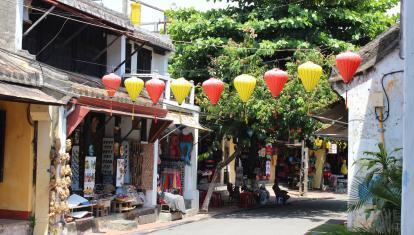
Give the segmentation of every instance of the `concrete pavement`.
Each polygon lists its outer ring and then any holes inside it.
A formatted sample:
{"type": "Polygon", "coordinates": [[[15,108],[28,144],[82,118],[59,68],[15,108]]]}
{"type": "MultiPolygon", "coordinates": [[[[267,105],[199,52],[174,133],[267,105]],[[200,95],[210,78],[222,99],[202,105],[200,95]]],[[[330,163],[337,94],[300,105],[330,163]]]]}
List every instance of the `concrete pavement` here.
{"type": "MultiPolygon", "coordinates": [[[[345,219],[346,215],[346,201],[341,199],[326,199],[324,200],[303,200],[291,202],[292,204],[284,206],[268,206],[261,208],[220,215],[215,216],[209,219],[182,225],[163,230],[150,233],[156,235],[208,235],[215,234],[232,235],[255,234],[295,235],[304,234],[312,228],[322,224],[331,219],[345,219]]],[[[130,233],[134,235],[139,233],[130,233]]]]}

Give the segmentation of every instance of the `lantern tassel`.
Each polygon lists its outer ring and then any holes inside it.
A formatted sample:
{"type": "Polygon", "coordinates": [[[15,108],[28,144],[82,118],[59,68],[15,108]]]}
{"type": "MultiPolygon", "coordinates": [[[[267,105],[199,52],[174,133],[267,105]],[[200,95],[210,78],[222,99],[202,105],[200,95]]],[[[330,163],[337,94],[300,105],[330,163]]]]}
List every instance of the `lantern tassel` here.
{"type": "MultiPolygon", "coordinates": [[[[157,115],[155,109],[154,110],[154,124],[157,124],[157,115]]],[[[155,107],[155,105],[152,106],[155,107]]]]}
{"type": "Polygon", "coordinates": [[[348,93],[347,95],[348,89],[346,89],[345,99],[346,111],[348,108],[348,93]]]}
{"type": "Polygon", "coordinates": [[[245,121],[247,125],[248,123],[247,109],[247,104],[244,105],[244,109],[245,121]]]}
{"type": "Polygon", "coordinates": [[[132,110],[132,120],[134,120],[134,109],[135,103],[133,103],[132,110]]]}
{"type": "Polygon", "coordinates": [[[110,100],[110,115],[112,118],[112,97],[110,100]]]}

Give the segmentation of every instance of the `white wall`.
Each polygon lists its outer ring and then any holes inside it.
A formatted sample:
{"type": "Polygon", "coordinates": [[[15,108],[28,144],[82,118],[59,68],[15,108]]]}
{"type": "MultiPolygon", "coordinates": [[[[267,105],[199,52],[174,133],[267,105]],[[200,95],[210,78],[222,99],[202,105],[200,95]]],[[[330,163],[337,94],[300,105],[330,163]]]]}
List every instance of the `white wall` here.
{"type": "MultiPolygon", "coordinates": [[[[378,151],[377,145],[380,141],[380,131],[379,122],[376,118],[372,97],[375,92],[382,92],[381,79],[386,73],[403,69],[403,64],[398,55],[398,48],[377,64],[373,70],[367,74],[356,77],[349,86],[348,95],[348,111],[349,115],[348,134],[348,173],[349,187],[352,183],[353,177],[361,173],[354,164],[355,160],[363,156],[363,151],[378,151]]],[[[402,147],[402,142],[403,138],[402,134],[403,104],[403,73],[398,73],[393,75],[389,75],[384,79],[384,83],[390,102],[390,111],[389,118],[384,123],[384,127],[385,131],[384,136],[386,149],[389,151],[402,147]]],[[[343,84],[334,84],[334,89],[339,92],[341,96],[346,97],[345,90],[346,86],[343,84]]],[[[356,218],[351,213],[348,217],[348,223],[350,226],[357,225],[360,221],[356,222],[356,218]]],[[[386,100],[384,95],[384,104],[387,105],[386,100]]]]}
{"type": "MultiPolygon", "coordinates": [[[[125,59],[126,55],[126,40],[125,36],[122,36],[119,38],[108,48],[107,53],[107,73],[111,73],[113,69],[121,63],[125,59]]],[[[121,76],[124,74],[125,70],[125,64],[124,64],[117,70],[116,74],[120,75],[121,76]]],[[[111,43],[116,37],[117,36],[112,35],[108,35],[107,38],[107,44],[111,43]]]]}
{"type": "Polygon", "coordinates": [[[152,70],[154,74],[155,72],[162,75],[167,75],[169,53],[165,55],[163,55],[157,54],[153,52],[152,55],[152,59],[151,70],[152,70]]]}

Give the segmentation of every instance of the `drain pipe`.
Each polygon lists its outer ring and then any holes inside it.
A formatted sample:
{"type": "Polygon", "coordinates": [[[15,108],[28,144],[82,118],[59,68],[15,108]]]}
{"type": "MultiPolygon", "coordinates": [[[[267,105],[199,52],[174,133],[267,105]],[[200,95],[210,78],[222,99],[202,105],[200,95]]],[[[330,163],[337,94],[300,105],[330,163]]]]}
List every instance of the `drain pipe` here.
{"type": "Polygon", "coordinates": [[[76,107],[76,102],[77,104],[76,100],[73,100],[72,103],[72,105],[70,109],[65,111],[64,115],[65,119],[74,111],[76,107]]]}

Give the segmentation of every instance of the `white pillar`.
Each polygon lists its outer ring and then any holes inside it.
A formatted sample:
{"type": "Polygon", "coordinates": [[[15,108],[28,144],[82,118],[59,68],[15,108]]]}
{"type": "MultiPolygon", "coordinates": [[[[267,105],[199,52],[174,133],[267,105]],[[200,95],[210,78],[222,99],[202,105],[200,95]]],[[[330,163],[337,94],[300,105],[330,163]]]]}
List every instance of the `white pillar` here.
{"type": "Polygon", "coordinates": [[[157,177],[158,167],[159,147],[159,140],[155,140],[153,148],[154,148],[153,155],[154,159],[153,164],[152,190],[146,190],[146,199],[145,206],[148,207],[152,207],[157,205],[157,177]]]}
{"type": "Polygon", "coordinates": [[[52,144],[52,132],[51,134],[52,125],[50,115],[44,115],[49,117],[44,119],[38,120],[37,147],[37,154],[36,175],[35,210],[36,223],[35,224],[34,233],[39,235],[44,234],[48,234],[49,216],[49,188],[50,176],[49,172],[50,164],[50,152],[52,144]]]}
{"type": "Polygon", "coordinates": [[[413,218],[414,204],[414,159],[413,155],[414,149],[414,125],[412,125],[412,119],[414,116],[414,93],[411,91],[414,86],[414,28],[411,24],[414,20],[414,15],[412,14],[414,10],[414,1],[410,0],[406,0],[403,4],[403,27],[404,68],[404,115],[403,138],[403,164],[402,197],[402,205],[401,222],[402,234],[405,235],[414,234],[414,223],[412,222],[413,218]]]}
{"type": "MultiPolygon", "coordinates": [[[[125,60],[126,56],[126,36],[122,36],[119,38],[108,48],[107,53],[107,72],[109,73],[113,71],[121,62],[125,60]]],[[[115,73],[121,76],[124,75],[125,71],[125,62],[115,73]]],[[[111,43],[117,36],[113,35],[108,35],[107,38],[107,44],[111,43]]]]}
{"type": "MultiPolygon", "coordinates": [[[[194,209],[198,211],[199,207],[199,192],[197,189],[197,167],[198,145],[198,129],[193,129],[192,132],[194,139],[193,145],[193,149],[191,155],[191,166],[186,165],[185,168],[185,172],[184,193],[184,198],[187,200],[191,200],[191,209],[194,209]]],[[[198,120],[198,114],[194,114],[197,118],[198,120]]]]}
{"type": "Polygon", "coordinates": [[[23,27],[23,0],[17,0],[16,3],[16,15],[15,34],[15,48],[16,50],[20,50],[22,49],[23,27]]]}

